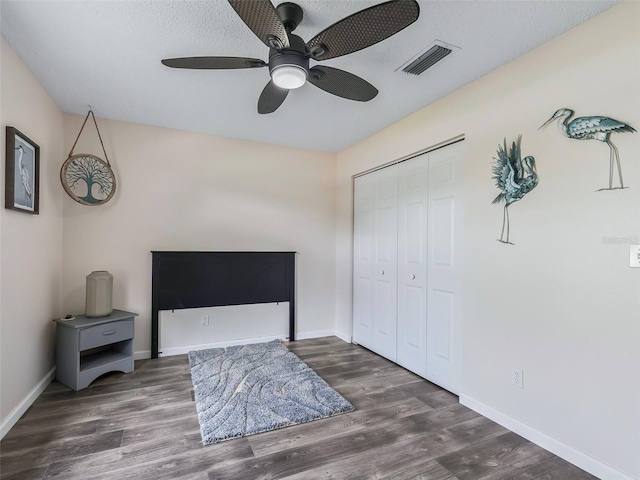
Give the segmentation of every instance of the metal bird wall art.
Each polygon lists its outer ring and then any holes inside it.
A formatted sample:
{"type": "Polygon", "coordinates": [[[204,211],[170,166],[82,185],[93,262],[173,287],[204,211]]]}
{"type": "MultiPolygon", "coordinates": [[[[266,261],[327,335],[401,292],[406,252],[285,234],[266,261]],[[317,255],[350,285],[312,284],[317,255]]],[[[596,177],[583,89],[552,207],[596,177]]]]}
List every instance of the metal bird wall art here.
{"type": "Polygon", "coordinates": [[[610,147],[610,158],[609,181],[608,188],[599,189],[598,191],[605,190],[621,189],[625,188],[624,186],[618,149],[610,140],[611,133],[618,132],[637,132],[634,128],[629,125],[608,117],[598,116],[578,117],[570,121],[571,117],[575,114],[573,110],[566,108],[561,108],[554,113],[539,129],[541,129],[557,119],[560,130],[567,138],[579,140],[595,139],[605,143],[610,147]],[[620,185],[619,187],[613,187],[614,159],[617,166],[618,174],[620,185]]]}
{"type": "Polygon", "coordinates": [[[498,157],[493,159],[492,170],[496,185],[502,192],[492,201],[493,205],[504,201],[503,222],[501,235],[499,241],[503,243],[514,245],[509,240],[509,214],[508,207],[513,203],[520,200],[528,193],[538,185],[538,178],[534,156],[521,157],[521,139],[522,135],[518,135],[517,139],[508,151],[506,137],[503,145],[499,145],[497,151],[498,157]]]}

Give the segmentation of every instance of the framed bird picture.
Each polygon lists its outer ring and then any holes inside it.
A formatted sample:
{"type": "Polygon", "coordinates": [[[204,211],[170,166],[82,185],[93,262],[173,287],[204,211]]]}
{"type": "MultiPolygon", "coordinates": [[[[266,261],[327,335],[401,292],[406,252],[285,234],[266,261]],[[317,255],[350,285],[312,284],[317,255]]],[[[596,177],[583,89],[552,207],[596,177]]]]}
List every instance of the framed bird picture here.
{"type": "Polygon", "coordinates": [[[39,214],[39,181],[40,151],[39,146],[14,127],[6,126],[6,133],[5,191],[5,208],[32,214],[39,214]]]}

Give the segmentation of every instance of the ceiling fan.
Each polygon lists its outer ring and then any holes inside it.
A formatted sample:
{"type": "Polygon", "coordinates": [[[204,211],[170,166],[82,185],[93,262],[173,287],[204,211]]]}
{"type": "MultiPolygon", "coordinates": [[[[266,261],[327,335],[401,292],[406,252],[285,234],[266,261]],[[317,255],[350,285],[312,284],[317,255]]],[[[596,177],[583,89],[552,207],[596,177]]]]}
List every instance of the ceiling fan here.
{"type": "Polygon", "coordinates": [[[258,113],[263,114],[272,113],[282,104],[291,89],[298,88],[308,82],[327,92],[350,100],[369,101],[377,95],[378,90],[364,79],[343,70],[319,65],[309,67],[309,60],[322,61],[352,53],[373,45],[397,33],[418,19],[419,7],[415,0],[391,0],[357,12],[333,24],[305,43],[303,39],[292,33],[302,20],[304,11],[297,4],[289,2],[283,3],[274,8],[270,0],[228,0],[238,15],[262,42],[270,48],[268,64],[261,59],[238,57],[208,56],[163,59],[162,63],[168,67],[192,69],[239,69],[269,67],[271,79],[262,92],[258,101],[258,113]]]}

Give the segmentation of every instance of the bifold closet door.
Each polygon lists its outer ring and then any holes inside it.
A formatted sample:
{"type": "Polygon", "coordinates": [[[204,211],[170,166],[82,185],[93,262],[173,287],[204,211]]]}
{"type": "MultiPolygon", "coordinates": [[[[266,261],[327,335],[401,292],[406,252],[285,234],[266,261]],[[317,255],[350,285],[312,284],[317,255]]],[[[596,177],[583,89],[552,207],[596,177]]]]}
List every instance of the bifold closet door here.
{"type": "Polygon", "coordinates": [[[398,271],[397,346],[397,363],[424,378],[427,374],[427,230],[428,155],[425,154],[399,163],[398,228],[398,271]]]}
{"type": "Polygon", "coordinates": [[[372,349],[373,313],[373,292],[374,288],[373,269],[374,235],[374,212],[375,178],[374,174],[370,174],[355,178],[354,183],[354,272],[353,293],[353,341],[367,348],[372,349]]]}
{"type": "Polygon", "coordinates": [[[428,256],[427,331],[427,379],[459,395],[461,386],[462,340],[462,253],[463,234],[462,186],[463,146],[462,142],[429,153],[429,213],[427,244],[429,249],[428,256]]]}
{"type": "Polygon", "coordinates": [[[356,178],[354,186],[354,341],[455,393],[460,393],[462,352],[462,219],[462,143],[457,143],[356,178]]]}
{"type": "Polygon", "coordinates": [[[397,341],[397,218],[398,166],[394,165],[355,179],[354,190],[354,341],[391,360],[396,361],[397,341]]]}
{"type": "Polygon", "coordinates": [[[375,180],[374,217],[374,251],[373,274],[374,283],[373,298],[373,313],[372,350],[391,360],[396,362],[397,340],[396,310],[397,306],[397,206],[398,184],[398,165],[393,165],[373,173],[375,180]]]}

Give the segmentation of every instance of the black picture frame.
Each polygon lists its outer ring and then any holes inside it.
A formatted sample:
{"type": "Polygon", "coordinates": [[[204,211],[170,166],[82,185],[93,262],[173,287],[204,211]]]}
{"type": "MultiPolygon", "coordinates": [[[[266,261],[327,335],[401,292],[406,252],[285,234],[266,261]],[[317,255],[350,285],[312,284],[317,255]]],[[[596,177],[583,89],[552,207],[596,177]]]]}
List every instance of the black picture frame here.
{"type": "Polygon", "coordinates": [[[38,145],[14,127],[6,126],[6,133],[5,191],[5,208],[31,214],[39,214],[39,181],[40,159],[40,149],[38,145]]]}

